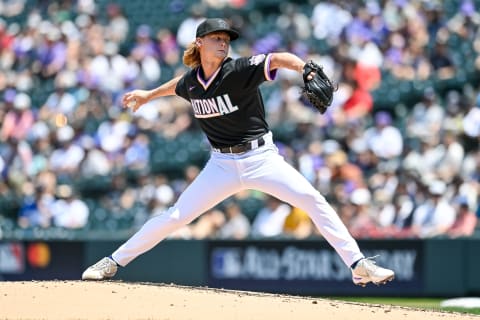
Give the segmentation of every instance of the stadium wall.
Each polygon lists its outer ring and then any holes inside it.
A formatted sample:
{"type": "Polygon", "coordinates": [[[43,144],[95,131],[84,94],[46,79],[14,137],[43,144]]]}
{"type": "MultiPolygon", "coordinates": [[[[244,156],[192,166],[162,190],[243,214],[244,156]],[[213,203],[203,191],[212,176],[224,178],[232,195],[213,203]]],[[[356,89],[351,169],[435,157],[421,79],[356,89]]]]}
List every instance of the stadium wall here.
{"type": "MultiPolygon", "coordinates": [[[[115,278],[127,282],[152,282],[194,286],[199,286],[304,295],[367,296],[410,296],[447,297],[480,294],[480,279],[477,271],[480,264],[480,239],[441,239],[413,240],[365,240],[358,243],[368,256],[379,255],[378,262],[396,271],[396,280],[384,286],[370,285],[363,289],[352,284],[349,271],[326,241],[314,240],[295,241],[277,240],[221,241],[213,240],[167,240],[135,260],[125,268],[121,268],[115,278]]],[[[96,241],[12,241],[3,239],[0,243],[0,281],[53,280],[79,280],[82,270],[119,246],[123,242],[110,240],[96,241]]]]}

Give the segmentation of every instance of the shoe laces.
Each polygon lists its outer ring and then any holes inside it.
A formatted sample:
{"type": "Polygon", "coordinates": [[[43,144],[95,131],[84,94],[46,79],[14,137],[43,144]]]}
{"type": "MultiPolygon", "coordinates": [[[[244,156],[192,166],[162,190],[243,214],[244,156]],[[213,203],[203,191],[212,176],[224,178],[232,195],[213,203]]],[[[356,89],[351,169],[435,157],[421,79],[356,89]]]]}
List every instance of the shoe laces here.
{"type": "Polygon", "coordinates": [[[363,258],[367,261],[366,266],[365,264],[366,269],[372,270],[372,271],[378,268],[378,265],[377,267],[375,259],[379,257],[381,255],[375,255],[375,256],[363,258]]]}
{"type": "Polygon", "coordinates": [[[376,264],[376,263],[375,259],[379,257],[380,257],[380,255],[376,255],[371,257],[366,257],[365,260],[369,260],[370,261],[374,264],[376,264]]]}
{"type": "Polygon", "coordinates": [[[110,272],[112,268],[112,264],[109,260],[111,259],[105,258],[104,258],[92,266],[93,269],[98,270],[100,270],[107,269],[109,273],[110,272]]]}

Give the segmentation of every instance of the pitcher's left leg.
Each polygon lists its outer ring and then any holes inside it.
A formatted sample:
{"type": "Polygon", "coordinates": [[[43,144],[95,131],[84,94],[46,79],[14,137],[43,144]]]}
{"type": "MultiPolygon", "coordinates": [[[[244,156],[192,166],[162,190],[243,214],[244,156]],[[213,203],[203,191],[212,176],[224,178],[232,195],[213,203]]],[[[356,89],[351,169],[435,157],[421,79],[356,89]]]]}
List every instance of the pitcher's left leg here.
{"type": "Polygon", "coordinates": [[[243,180],[246,187],[264,192],[273,195],[279,199],[303,210],[308,213],[314,223],[321,233],[337,252],[340,256],[346,265],[350,267],[353,263],[364,257],[359,248],[356,241],[351,235],[337,214],[320,193],[295,169],[286,162],[283,159],[278,153],[273,151],[266,152],[262,159],[262,165],[258,166],[258,161],[252,163],[252,171],[246,170],[243,180]]]}
{"type": "Polygon", "coordinates": [[[337,252],[347,266],[351,268],[353,282],[358,285],[364,286],[368,283],[383,284],[394,279],[394,274],[392,270],[376,265],[372,258],[365,259],[356,242],[331,206],[327,202],[323,196],[296,170],[287,163],[275,151],[271,150],[252,158],[250,163],[245,163],[247,169],[242,177],[243,182],[246,187],[256,189],[270,194],[307,212],[322,234],[337,252]]]}

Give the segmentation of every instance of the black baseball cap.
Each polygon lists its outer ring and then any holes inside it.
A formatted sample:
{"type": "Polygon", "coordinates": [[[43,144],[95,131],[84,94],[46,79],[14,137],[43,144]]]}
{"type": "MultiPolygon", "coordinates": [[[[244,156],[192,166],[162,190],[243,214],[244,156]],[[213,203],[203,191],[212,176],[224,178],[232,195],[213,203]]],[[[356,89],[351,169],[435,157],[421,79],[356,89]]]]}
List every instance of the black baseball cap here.
{"type": "Polygon", "coordinates": [[[210,18],[202,22],[197,28],[196,33],[196,37],[202,37],[210,33],[222,31],[228,33],[232,41],[239,37],[239,33],[231,28],[228,23],[224,20],[219,18],[210,18]]]}

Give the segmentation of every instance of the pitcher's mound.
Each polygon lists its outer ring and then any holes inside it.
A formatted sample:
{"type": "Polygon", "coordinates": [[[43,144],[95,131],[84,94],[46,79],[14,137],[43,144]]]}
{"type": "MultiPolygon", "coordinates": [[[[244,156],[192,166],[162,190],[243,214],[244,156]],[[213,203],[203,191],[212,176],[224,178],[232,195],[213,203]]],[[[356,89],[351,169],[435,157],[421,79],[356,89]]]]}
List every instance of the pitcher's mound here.
{"type": "Polygon", "coordinates": [[[253,319],[265,320],[269,319],[280,320],[289,319],[293,320],[324,319],[341,320],[339,319],[371,320],[406,319],[410,320],[467,319],[480,320],[477,316],[448,313],[444,313],[397,307],[344,302],[314,298],[201,288],[184,287],[160,284],[142,283],[66,281],[30,281],[26,282],[0,282],[0,319],[164,319],[180,320],[187,319],[224,320],[236,319],[240,320],[253,319]]]}

